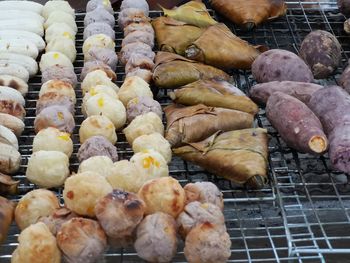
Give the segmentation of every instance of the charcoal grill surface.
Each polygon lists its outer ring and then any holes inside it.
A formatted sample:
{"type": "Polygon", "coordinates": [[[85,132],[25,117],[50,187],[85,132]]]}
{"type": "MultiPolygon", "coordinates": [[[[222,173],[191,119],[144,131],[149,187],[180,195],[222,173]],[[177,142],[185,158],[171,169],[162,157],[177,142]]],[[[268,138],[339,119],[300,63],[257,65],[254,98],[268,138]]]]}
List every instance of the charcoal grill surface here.
{"type": "MultiPolygon", "coordinates": [[[[350,254],[350,189],[347,176],[331,170],[328,157],[316,157],[298,153],[287,147],[266,119],[265,112],[261,108],[256,121],[257,125],[268,129],[270,140],[269,146],[270,156],[270,184],[260,191],[243,191],[225,180],[209,174],[199,167],[183,161],[179,158],[174,157],[170,165],[170,174],[184,184],[202,180],[215,182],[224,193],[226,222],[232,243],[232,255],[229,262],[334,262],[338,259],[345,262],[343,253],[350,254]]],[[[342,64],[336,76],[321,82],[321,84],[335,84],[340,73],[347,63],[350,50],[350,37],[342,30],[344,18],[338,11],[335,2],[287,2],[288,8],[286,16],[262,25],[252,32],[244,32],[224,19],[216,17],[221,21],[226,23],[236,35],[253,44],[263,44],[271,48],[281,48],[298,53],[301,42],[310,31],[320,29],[332,32],[343,46],[342,64]]],[[[27,181],[24,175],[28,159],[32,152],[32,142],[35,134],[33,127],[36,102],[40,88],[41,75],[30,80],[29,92],[26,99],[27,116],[25,120],[26,128],[20,139],[20,150],[23,159],[20,171],[14,178],[20,180],[20,195],[11,198],[16,201],[36,186],[27,181]]],[[[79,85],[76,90],[77,99],[75,120],[77,124],[73,134],[74,152],[70,161],[72,172],[77,171],[78,165],[76,154],[79,148],[78,130],[83,118],[81,111],[82,94],[79,85]]],[[[101,262],[141,262],[133,249],[109,249],[101,262]]],[[[13,223],[8,239],[0,247],[0,262],[7,263],[11,261],[11,254],[18,244],[17,239],[20,230],[13,223]]],[[[75,64],[75,71],[79,76],[83,63],[82,46],[83,20],[85,13],[78,13],[76,17],[79,30],[76,39],[78,55],[75,64]]],[[[245,71],[232,71],[238,87],[247,92],[255,83],[250,73],[245,71]]],[[[118,132],[118,153],[121,159],[131,158],[132,151],[123,134],[118,132]]],[[[171,102],[166,91],[159,91],[157,98],[164,107],[171,102]]],[[[179,245],[178,253],[172,262],[186,262],[183,253],[183,244],[179,245]]],[[[116,50],[119,51],[123,35],[120,29],[116,26],[116,50]]],[[[117,84],[121,86],[124,75],[123,66],[117,66],[117,84]]],[[[163,14],[157,11],[150,11],[150,17],[157,17],[163,14]]],[[[57,195],[62,199],[62,189],[56,189],[57,195]]],[[[212,10],[211,15],[216,16],[212,10]]]]}

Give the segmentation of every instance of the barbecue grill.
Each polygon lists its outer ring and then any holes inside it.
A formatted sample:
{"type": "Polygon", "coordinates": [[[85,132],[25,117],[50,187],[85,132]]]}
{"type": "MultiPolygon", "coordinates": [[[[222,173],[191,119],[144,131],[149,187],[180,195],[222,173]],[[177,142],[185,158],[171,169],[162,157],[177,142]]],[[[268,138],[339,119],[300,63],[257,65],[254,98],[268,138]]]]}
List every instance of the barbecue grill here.
{"type": "MultiPolygon", "coordinates": [[[[174,157],[169,167],[170,174],[184,184],[202,180],[216,183],[224,195],[226,224],[232,243],[232,255],[229,262],[328,262],[339,259],[343,262],[344,253],[350,254],[350,186],[347,175],[331,170],[328,155],[318,157],[299,153],[287,147],[266,119],[265,111],[261,109],[256,119],[256,125],[269,130],[269,171],[270,182],[264,189],[248,191],[242,190],[228,181],[208,173],[199,167],[174,157]]],[[[287,2],[288,8],[286,16],[262,25],[251,32],[244,32],[226,20],[216,16],[214,12],[210,11],[218,20],[226,23],[235,34],[253,44],[267,45],[270,49],[275,48],[285,49],[297,53],[304,37],[312,30],[321,29],[333,33],[342,45],[342,65],[335,76],[319,83],[329,85],[336,84],[337,78],[346,65],[350,51],[350,38],[343,30],[344,16],[339,13],[335,2],[298,2],[287,2]]],[[[35,135],[33,126],[36,103],[41,84],[41,76],[38,75],[30,81],[26,104],[27,117],[25,119],[26,128],[19,141],[22,158],[22,167],[14,179],[20,180],[19,195],[12,197],[13,200],[18,200],[35,186],[27,181],[24,175],[28,159],[32,152],[32,143],[35,135]]],[[[78,129],[84,118],[81,112],[82,95],[79,85],[76,90],[77,99],[75,120],[77,124],[73,134],[74,152],[70,160],[71,172],[77,171],[78,165],[76,154],[79,148],[78,129]]],[[[133,249],[111,249],[106,252],[102,262],[142,262],[133,249]]],[[[19,229],[13,224],[10,230],[8,239],[0,247],[0,262],[7,263],[11,261],[11,255],[17,244],[19,229]]],[[[76,37],[77,57],[75,64],[75,71],[79,76],[83,63],[82,46],[84,13],[77,13],[76,17],[79,30],[76,37]]],[[[247,92],[255,83],[249,71],[231,71],[238,87],[247,92]]],[[[123,134],[118,132],[118,153],[121,159],[130,158],[133,153],[123,134]]],[[[159,90],[157,97],[163,107],[171,102],[166,90],[159,90]]],[[[119,51],[123,35],[122,31],[116,25],[116,50],[119,51]]],[[[117,66],[117,84],[121,86],[124,76],[124,66],[117,66]]],[[[186,262],[183,253],[183,244],[180,244],[178,252],[173,262],[186,262]]],[[[150,11],[150,17],[157,17],[163,14],[158,11],[150,11]]],[[[57,195],[62,198],[62,189],[57,189],[57,195]]]]}

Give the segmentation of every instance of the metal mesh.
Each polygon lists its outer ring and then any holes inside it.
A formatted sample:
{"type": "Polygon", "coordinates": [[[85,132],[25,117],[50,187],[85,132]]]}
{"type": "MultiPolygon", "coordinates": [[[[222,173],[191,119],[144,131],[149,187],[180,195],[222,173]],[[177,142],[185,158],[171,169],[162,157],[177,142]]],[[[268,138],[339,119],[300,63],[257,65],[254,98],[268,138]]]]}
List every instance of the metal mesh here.
{"type": "MultiPolygon", "coordinates": [[[[269,146],[270,154],[270,184],[260,191],[245,191],[238,188],[228,181],[209,174],[199,167],[183,161],[179,158],[174,157],[169,167],[170,174],[184,184],[205,179],[216,183],[224,195],[226,224],[232,243],[232,256],[228,262],[323,262],[333,259],[338,255],[329,257],[328,253],[349,253],[350,223],[349,211],[350,205],[350,194],[347,176],[331,170],[327,156],[320,158],[295,152],[286,146],[266,119],[265,113],[262,109],[257,117],[257,124],[268,129],[270,140],[269,146]]],[[[218,17],[230,27],[234,33],[253,44],[266,45],[270,48],[280,48],[289,50],[297,53],[302,40],[311,30],[322,29],[332,32],[342,44],[343,49],[341,70],[345,65],[350,51],[350,39],[342,30],[344,18],[337,10],[334,2],[327,3],[311,2],[307,3],[295,2],[288,2],[288,11],[286,16],[260,26],[252,32],[245,32],[218,17]]],[[[20,194],[12,198],[17,201],[23,194],[35,188],[24,177],[27,162],[32,150],[32,142],[35,135],[33,127],[36,102],[40,88],[41,75],[31,79],[26,102],[27,117],[25,119],[26,128],[20,139],[20,149],[23,159],[22,166],[15,178],[20,180],[20,194]]],[[[78,130],[83,118],[81,111],[82,94],[79,85],[76,90],[77,99],[75,120],[77,124],[73,134],[74,152],[70,160],[72,172],[76,171],[79,165],[76,156],[79,146],[78,130]]],[[[109,249],[101,262],[141,262],[133,249],[109,249]]],[[[17,247],[18,228],[13,224],[8,238],[0,248],[0,262],[10,262],[12,252],[17,247]]],[[[77,18],[78,31],[76,43],[78,53],[74,68],[79,76],[83,64],[82,45],[83,22],[84,13],[78,13],[77,18]]],[[[238,87],[247,92],[251,86],[255,84],[250,72],[240,71],[232,71],[238,87]]],[[[131,158],[132,152],[122,133],[118,133],[118,153],[121,159],[131,158]]],[[[157,98],[163,106],[171,103],[165,91],[159,91],[157,98]]],[[[186,262],[183,253],[183,243],[179,243],[178,253],[172,262],[186,262]]],[[[120,29],[116,27],[116,50],[119,51],[123,35],[120,29]]],[[[123,66],[117,66],[117,83],[121,86],[124,75],[123,66]]],[[[335,77],[322,82],[322,84],[336,84],[335,77]]],[[[151,11],[149,16],[154,17],[160,16],[161,12],[151,11]]],[[[60,198],[63,189],[57,189],[57,193],[60,198]]]]}

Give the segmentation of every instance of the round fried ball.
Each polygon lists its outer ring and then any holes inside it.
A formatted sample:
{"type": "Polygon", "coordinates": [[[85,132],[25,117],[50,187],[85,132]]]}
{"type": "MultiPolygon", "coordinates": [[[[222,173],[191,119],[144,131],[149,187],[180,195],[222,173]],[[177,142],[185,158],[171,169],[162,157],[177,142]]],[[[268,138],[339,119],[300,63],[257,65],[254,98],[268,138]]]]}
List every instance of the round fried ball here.
{"type": "Polygon", "coordinates": [[[52,127],[48,127],[48,128],[42,130],[38,132],[34,138],[33,143],[33,152],[42,151],[40,150],[51,151],[58,151],[63,153],[70,157],[73,151],[73,142],[71,138],[69,133],[59,131],[58,129],[52,127]]]}
{"type": "Polygon", "coordinates": [[[136,163],[130,162],[127,160],[120,160],[122,161],[115,162],[112,169],[111,174],[107,176],[107,178],[108,182],[112,185],[113,189],[122,189],[129,192],[137,193],[140,188],[142,185],[143,180],[140,182],[137,181],[140,179],[140,173],[135,164],[136,163]]]}
{"type": "Polygon", "coordinates": [[[155,113],[161,118],[162,118],[162,109],[160,103],[150,97],[145,96],[147,97],[137,97],[129,101],[127,105],[127,116],[129,124],[134,118],[135,118],[140,115],[150,112],[154,112],[155,113]]]}
{"type": "Polygon", "coordinates": [[[115,43],[112,38],[104,34],[96,34],[87,38],[84,42],[83,47],[82,46],[84,56],[87,56],[90,49],[93,47],[108,48],[114,50],[115,46],[115,43]]]}
{"type": "Polygon", "coordinates": [[[114,166],[112,161],[109,157],[105,156],[94,156],[85,160],[81,163],[80,163],[78,171],[80,173],[88,171],[97,173],[98,174],[107,178],[112,174],[112,170],[114,166]]]}
{"type": "Polygon", "coordinates": [[[88,172],[79,173],[74,175],[70,177],[66,180],[63,192],[63,197],[66,205],[69,209],[78,214],[84,216],[95,217],[94,208],[99,199],[103,197],[113,191],[112,187],[104,177],[94,172],[88,172]]]}
{"type": "Polygon", "coordinates": [[[92,115],[94,116],[90,116],[82,122],[79,132],[80,142],[83,143],[89,138],[93,136],[99,135],[103,136],[113,144],[117,143],[117,135],[116,133],[114,124],[105,116],[101,115],[92,115]]]}
{"type": "Polygon", "coordinates": [[[177,180],[171,177],[163,177],[161,178],[154,179],[144,184],[139,191],[138,194],[146,203],[146,210],[145,214],[152,214],[158,212],[163,212],[168,214],[176,218],[183,210],[185,204],[186,198],[185,192],[177,180]]]}
{"type": "Polygon", "coordinates": [[[103,85],[108,86],[114,89],[115,93],[119,91],[119,87],[108,77],[106,72],[102,70],[98,69],[90,72],[86,75],[82,83],[81,84],[81,88],[83,92],[83,94],[90,91],[90,89],[99,85],[103,85]]]}
{"type": "Polygon", "coordinates": [[[125,106],[127,106],[128,102],[134,98],[143,96],[153,98],[153,94],[150,88],[148,83],[146,82],[141,78],[136,76],[134,76],[126,78],[118,93],[118,96],[125,106]]]}
{"type": "Polygon", "coordinates": [[[19,201],[16,207],[15,212],[15,219],[16,223],[19,227],[22,230],[29,226],[29,225],[34,224],[38,221],[40,217],[48,216],[52,213],[59,208],[59,203],[58,199],[54,193],[54,192],[44,189],[36,189],[29,192],[22,197],[19,201]]]}
{"type": "Polygon", "coordinates": [[[49,151],[39,150],[41,151],[34,152],[29,159],[26,172],[26,176],[29,181],[41,187],[46,188],[58,187],[62,185],[70,173],[69,168],[69,159],[67,155],[61,152],[57,151],[49,151]]]}
{"type": "Polygon", "coordinates": [[[52,79],[44,83],[41,87],[39,94],[39,98],[40,98],[45,94],[50,92],[54,92],[59,94],[67,96],[72,99],[72,100],[75,105],[76,101],[76,95],[73,86],[69,82],[61,80],[56,79],[52,79]]]}

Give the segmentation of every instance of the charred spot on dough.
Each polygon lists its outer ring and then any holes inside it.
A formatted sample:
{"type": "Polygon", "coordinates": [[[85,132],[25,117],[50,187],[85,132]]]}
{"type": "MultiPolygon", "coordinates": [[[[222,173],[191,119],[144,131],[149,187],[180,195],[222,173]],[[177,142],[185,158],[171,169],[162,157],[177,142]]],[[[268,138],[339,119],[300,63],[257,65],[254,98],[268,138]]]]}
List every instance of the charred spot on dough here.
{"type": "Polygon", "coordinates": [[[214,228],[213,224],[212,224],[209,222],[205,222],[201,225],[201,229],[213,229],[214,228]]]}
{"type": "MultiPolygon", "coordinates": [[[[13,88],[17,90],[21,87],[20,86],[18,82],[14,80],[11,80],[8,85],[8,86],[13,88]]],[[[1,79],[0,84],[1,85],[3,85],[3,81],[1,79]]]]}
{"type": "Polygon", "coordinates": [[[68,191],[67,194],[67,198],[72,199],[74,199],[74,192],[72,191],[68,191]]]}
{"type": "Polygon", "coordinates": [[[139,209],[142,205],[142,203],[138,200],[130,200],[132,201],[127,201],[125,205],[125,208],[128,210],[135,210],[139,209]]]}

